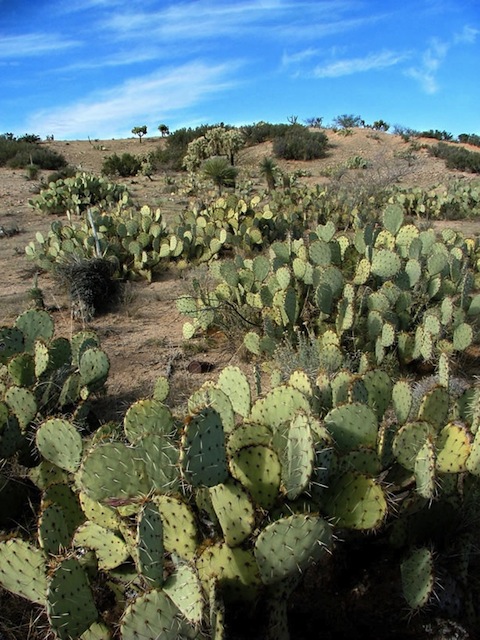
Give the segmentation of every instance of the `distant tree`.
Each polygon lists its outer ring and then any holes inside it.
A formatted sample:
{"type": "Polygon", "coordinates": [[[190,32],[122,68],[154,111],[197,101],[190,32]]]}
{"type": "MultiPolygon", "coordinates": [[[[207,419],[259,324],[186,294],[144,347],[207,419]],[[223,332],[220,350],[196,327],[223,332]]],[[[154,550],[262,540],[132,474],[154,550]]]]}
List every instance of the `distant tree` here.
{"type": "Polygon", "coordinates": [[[286,118],[288,123],[293,125],[298,123],[298,117],[297,115],[293,115],[286,118]]]}
{"type": "Polygon", "coordinates": [[[344,114],[334,118],[333,123],[336,127],[345,128],[358,127],[365,123],[360,116],[351,114],[344,114]]]}
{"type": "Polygon", "coordinates": [[[390,127],[390,125],[383,120],[378,120],[373,122],[372,127],[372,128],[376,130],[385,131],[386,133],[390,127]]]}
{"type": "Polygon", "coordinates": [[[165,124],[161,124],[158,126],[158,130],[160,131],[162,137],[165,137],[169,135],[170,133],[169,127],[165,124]]]}
{"type": "Polygon", "coordinates": [[[133,134],[138,136],[141,144],[142,138],[143,136],[147,134],[147,127],[148,126],[144,125],[142,126],[138,126],[133,128],[131,131],[133,134]]]}
{"type": "Polygon", "coordinates": [[[260,164],[260,171],[261,175],[266,179],[268,191],[274,191],[276,186],[275,173],[277,166],[275,162],[272,158],[265,157],[260,164]]]}
{"type": "Polygon", "coordinates": [[[218,195],[220,196],[222,192],[222,187],[227,186],[235,186],[235,181],[238,171],[235,167],[232,166],[226,158],[218,156],[207,159],[203,165],[203,175],[214,182],[218,190],[218,195]]]}
{"type": "Polygon", "coordinates": [[[316,128],[320,128],[322,127],[323,117],[312,117],[305,120],[305,124],[309,127],[316,128]]]}

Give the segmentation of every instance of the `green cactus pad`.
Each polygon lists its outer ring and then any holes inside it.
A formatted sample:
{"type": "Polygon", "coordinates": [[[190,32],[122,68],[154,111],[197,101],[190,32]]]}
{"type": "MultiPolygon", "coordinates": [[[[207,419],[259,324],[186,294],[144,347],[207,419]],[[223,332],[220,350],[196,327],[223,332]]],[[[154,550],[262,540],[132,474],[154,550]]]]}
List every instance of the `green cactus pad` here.
{"type": "Polygon", "coordinates": [[[271,442],[272,438],[272,432],[267,426],[248,422],[242,422],[230,433],[227,442],[227,452],[230,456],[236,451],[246,446],[259,444],[268,446],[271,442]]]}
{"type": "Polygon", "coordinates": [[[46,488],[42,497],[41,506],[42,510],[53,504],[58,506],[63,510],[64,519],[71,538],[79,525],[83,523],[85,519],[79,500],[76,494],[67,484],[59,483],[50,486],[46,488]]]}
{"type": "Polygon", "coordinates": [[[375,412],[380,421],[391,401],[393,384],[389,375],[383,371],[379,370],[370,370],[363,375],[362,379],[368,394],[368,404],[375,412]]]}
{"type": "Polygon", "coordinates": [[[104,528],[116,531],[119,529],[119,516],[117,512],[114,508],[96,501],[91,498],[84,492],[79,492],[79,500],[84,514],[87,520],[99,525],[104,528]]]}
{"type": "Polygon", "coordinates": [[[453,346],[454,350],[459,351],[464,351],[472,344],[473,340],[473,330],[471,326],[466,323],[462,323],[455,328],[453,336],[453,346]]]}
{"type": "Polygon", "coordinates": [[[51,504],[43,509],[39,520],[38,531],[39,542],[46,555],[59,555],[62,549],[69,548],[72,536],[65,518],[64,511],[61,507],[55,504],[51,504]]]}
{"type": "Polygon", "coordinates": [[[436,478],[435,469],[435,449],[432,438],[428,438],[425,443],[418,452],[415,460],[414,471],[417,491],[419,495],[426,499],[431,500],[435,495],[435,482],[436,478]]]}
{"type": "Polygon", "coordinates": [[[124,422],[124,431],[129,442],[134,443],[140,438],[150,434],[162,434],[169,435],[174,431],[173,418],[169,409],[162,403],[154,399],[143,399],[135,402],[129,407],[125,415],[124,422]]]}
{"type": "Polygon", "coordinates": [[[47,612],[50,624],[60,640],[70,640],[78,637],[88,629],[99,617],[86,573],[76,559],[70,558],[61,562],[54,571],[49,583],[47,603],[47,612]]]}
{"type": "Polygon", "coordinates": [[[14,455],[24,441],[24,436],[21,431],[18,419],[14,416],[10,414],[7,405],[4,403],[0,402],[0,458],[8,458],[14,455]]]}
{"type": "Polygon", "coordinates": [[[127,500],[148,494],[151,488],[148,480],[144,462],[139,458],[137,450],[119,442],[113,442],[99,445],[87,453],[77,474],[77,485],[88,494],[91,499],[102,502],[114,499],[127,500]]]}
{"type": "Polygon", "coordinates": [[[206,407],[193,417],[186,426],[182,439],[181,461],[183,473],[186,481],[197,487],[203,485],[209,487],[225,481],[228,474],[225,444],[225,435],[221,417],[216,410],[206,407]]]}
{"type": "Polygon", "coordinates": [[[79,640],[111,640],[112,636],[110,631],[104,623],[95,622],[80,636],[79,640]]]}
{"type": "Polygon", "coordinates": [[[212,580],[216,580],[227,602],[254,602],[257,598],[261,582],[258,567],[252,550],[239,547],[229,547],[224,541],[211,546],[207,546],[200,554],[196,561],[196,565],[200,579],[206,590],[212,580]]]}
{"type": "Polygon", "coordinates": [[[392,403],[396,418],[399,424],[404,424],[409,418],[413,402],[413,396],[409,382],[405,380],[399,380],[394,384],[392,391],[392,403]]]}
{"type": "Polygon", "coordinates": [[[140,437],[136,443],[135,442],[139,457],[144,461],[147,474],[153,488],[165,492],[173,492],[179,489],[180,481],[181,477],[179,463],[179,452],[177,447],[172,443],[171,439],[163,435],[150,434],[140,437]]]}
{"type": "Polygon", "coordinates": [[[21,429],[24,431],[33,420],[38,412],[37,402],[33,393],[29,390],[25,388],[16,386],[10,386],[5,393],[4,398],[5,403],[8,405],[17,418],[21,429]]]}
{"type": "Polygon", "coordinates": [[[331,526],[322,518],[315,515],[295,514],[288,517],[279,519],[265,527],[258,537],[255,543],[255,556],[263,584],[269,585],[274,584],[304,571],[313,563],[319,560],[332,546],[332,539],[331,526]]]}
{"type": "Polygon", "coordinates": [[[237,367],[231,366],[227,366],[221,372],[218,379],[217,385],[228,397],[235,412],[245,418],[249,415],[251,404],[251,395],[250,386],[244,373],[237,367]]]}
{"type": "Polygon", "coordinates": [[[138,517],[137,534],[138,545],[137,543],[138,565],[140,572],[147,581],[149,585],[156,587],[161,587],[164,581],[163,558],[164,554],[163,535],[163,522],[157,505],[148,502],[143,505],[138,517]]]}
{"type": "Polygon", "coordinates": [[[432,551],[426,548],[420,548],[412,551],[408,556],[401,564],[401,577],[403,594],[407,602],[411,609],[416,610],[425,606],[429,601],[433,593],[435,581],[433,566],[433,558],[432,551]]]}
{"type": "Polygon", "coordinates": [[[25,337],[22,331],[15,327],[2,327],[0,330],[0,364],[5,364],[13,355],[21,353],[25,350],[25,337]]]}
{"type": "Polygon", "coordinates": [[[167,400],[170,390],[170,384],[168,378],[164,376],[161,376],[156,379],[154,386],[153,397],[156,401],[163,403],[167,400]]]}
{"type": "Polygon", "coordinates": [[[14,356],[8,361],[8,373],[13,384],[22,387],[29,387],[34,385],[36,380],[35,362],[32,355],[27,353],[22,353],[14,356]]]}
{"type": "Polygon", "coordinates": [[[256,503],[265,509],[268,509],[272,507],[278,495],[279,491],[281,476],[281,465],[277,455],[271,448],[263,445],[252,445],[236,451],[232,456],[230,460],[230,470],[233,477],[240,481],[243,486],[247,489],[256,503]]]}
{"type": "Polygon", "coordinates": [[[309,403],[305,395],[298,390],[287,385],[283,385],[275,388],[266,395],[266,397],[258,400],[254,403],[250,416],[250,420],[274,429],[286,422],[291,420],[299,409],[309,413],[309,403]]]}
{"type": "Polygon", "coordinates": [[[480,476],[480,429],[478,429],[476,433],[473,441],[471,445],[471,449],[470,454],[467,460],[466,465],[467,470],[474,476],[480,476]]]}
{"type": "Polygon", "coordinates": [[[97,558],[99,568],[105,570],[109,570],[119,566],[129,558],[130,554],[129,550],[123,539],[112,531],[106,528],[92,522],[86,522],[78,528],[74,536],[73,542],[74,546],[94,550],[97,558]]]}
{"type": "Polygon", "coordinates": [[[370,477],[375,477],[382,471],[381,462],[376,451],[369,449],[362,448],[357,450],[349,451],[339,459],[336,471],[336,473],[340,473],[343,471],[355,471],[363,475],[370,477]]]}
{"type": "Polygon", "coordinates": [[[221,528],[227,545],[233,547],[240,545],[252,532],[255,520],[255,512],[250,498],[247,492],[240,483],[230,479],[225,482],[209,489],[210,496],[212,505],[221,528]]]}
{"type": "Polygon", "coordinates": [[[310,426],[311,419],[305,414],[298,413],[291,422],[287,431],[286,437],[286,441],[282,457],[282,482],[286,497],[290,500],[294,500],[304,491],[308,484],[313,470],[315,454],[312,432],[310,426]]]}
{"type": "Polygon", "coordinates": [[[201,625],[203,618],[205,600],[200,580],[194,568],[185,564],[180,564],[173,573],[166,580],[164,586],[164,591],[170,598],[178,608],[188,622],[196,627],[201,625]]]}
{"type": "Polygon", "coordinates": [[[66,420],[57,418],[52,418],[43,422],[37,431],[36,438],[37,446],[42,456],[50,462],[67,471],[71,472],[75,472],[80,464],[83,448],[82,438],[77,430],[71,423],[66,420]]]}
{"type": "Polygon", "coordinates": [[[377,438],[378,426],[377,417],[371,408],[361,403],[352,403],[338,406],[331,410],[325,418],[325,425],[339,450],[346,451],[356,448],[360,446],[367,447],[375,447],[377,438]]]}
{"type": "Polygon", "coordinates": [[[162,640],[175,640],[193,638],[197,636],[194,628],[184,619],[179,610],[165,592],[156,590],[143,594],[127,607],[120,622],[120,628],[122,640],[162,640]]]}
{"type": "Polygon", "coordinates": [[[436,462],[436,468],[441,473],[461,473],[467,470],[467,460],[471,451],[471,437],[464,425],[456,423],[448,423],[441,431],[436,442],[437,453],[436,462]]]}
{"type": "Polygon", "coordinates": [[[404,219],[403,209],[400,205],[394,204],[389,204],[385,209],[382,216],[383,220],[383,224],[384,228],[388,231],[395,237],[403,225],[404,219]]]}
{"type": "Polygon", "coordinates": [[[373,257],[371,265],[371,273],[386,280],[395,276],[400,272],[401,266],[401,258],[394,252],[387,249],[380,249],[375,251],[373,257]]]}
{"type": "Polygon", "coordinates": [[[55,465],[43,459],[38,466],[32,468],[29,472],[29,478],[39,489],[44,490],[53,485],[59,483],[68,483],[68,474],[55,465]]]}
{"type": "Polygon", "coordinates": [[[224,432],[228,433],[234,428],[235,422],[235,418],[232,403],[229,397],[224,391],[213,384],[213,382],[207,382],[199,389],[193,393],[188,400],[188,412],[193,415],[201,410],[206,406],[216,411],[220,416],[224,432]]]}
{"type": "Polygon", "coordinates": [[[14,538],[0,543],[0,584],[3,588],[29,600],[44,605],[47,597],[47,581],[45,557],[42,551],[31,544],[18,538],[14,538]]]}
{"type": "Polygon", "coordinates": [[[85,350],[80,358],[79,369],[81,384],[88,387],[92,387],[96,388],[104,384],[108,376],[110,364],[107,354],[99,348],[94,347],[85,350]]]}
{"type": "Polygon", "coordinates": [[[434,437],[436,429],[430,423],[421,421],[405,423],[396,434],[393,440],[392,447],[393,454],[399,463],[408,470],[413,472],[415,468],[415,460],[418,453],[429,437],[434,437]]]}
{"type": "Polygon", "coordinates": [[[337,527],[358,530],[370,530],[380,527],[387,513],[387,504],[383,490],[374,479],[355,472],[347,472],[335,479],[329,488],[324,506],[327,513],[337,527]]]}
{"type": "Polygon", "coordinates": [[[422,399],[418,413],[418,420],[429,422],[437,428],[440,428],[444,426],[448,417],[450,397],[448,390],[442,386],[438,385],[426,393],[422,399]]]}
{"type": "Polygon", "coordinates": [[[178,556],[186,560],[192,560],[197,550],[197,531],[195,518],[192,511],[188,505],[178,498],[161,494],[152,496],[152,501],[158,509],[162,519],[163,525],[163,537],[165,550],[178,556]]]}
{"type": "Polygon", "coordinates": [[[48,312],[42,310],[30,309],[19,316],[15,322],[15,327],[24,333],[25,340],[24,345],[27,352],[33,353],[35,341],[40,337],[47,341],[53,337],[54,331],[54,323],[52,318],[48,312]]]}

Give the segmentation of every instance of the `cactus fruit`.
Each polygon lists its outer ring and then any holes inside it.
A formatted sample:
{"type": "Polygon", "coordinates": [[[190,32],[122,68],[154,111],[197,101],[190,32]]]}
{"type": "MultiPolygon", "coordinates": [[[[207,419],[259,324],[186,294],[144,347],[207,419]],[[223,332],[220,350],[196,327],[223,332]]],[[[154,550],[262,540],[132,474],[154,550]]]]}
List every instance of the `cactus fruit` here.
{"type": "Polygon", "coordinates": [[[382,523],[387,513],[387,505],[384,493],[380,485],[375,480],[357,472],[352,471],[342,474],[333,480],[324,506],[327,513],[337,527],[358,530],[372,530],[378,528],[382,523]]]}
{"type": "Polygon", "coordinates": [[[79,433],[71,423],[66,420],[56,418],[52,418],[42,423],[36,434],[36,444],[42,456],[47,460],[65,470],[71,472],[75,472],[80,464],[83,448],[83,444],[82,439],[79,433]]]}
{"type": "Polygon", "coordinates": [[[425,606],[431,598],[434,589],[435,579],[433,568],[433,555],[430,549],[423,547],[411,551],[401,564],[401,575],[403,594],[408,604],[412,610],[417,610],[425,606]]]}
{"type": "Polygon", "coordinates": [[[302,572],[314,562],[318,561],[326,551],[330,550],[332,545],[332,537],[331,526],[322,518],[314,514],[294,514],[267,525],[259,535],[255,543],[255,556],[258,566],[262,582],[267,585],[271,585],[302,572]]]}
{"type": "Polygon", "coordinates": [[[26,541],[16,538],[0,542],[0,583],[2,587],[20,596],[43,605],[46,601],[48,585],[47,580],[47,569],[43,552],[26,541]]]}
{"type": "Polygon", "coordinates": [[[252,533],[255,521],[255,512],[250,498],[247,492],[240,483],[232,479],[228,479],[225,483],[216,485],[209,490],[211,502],[224,536],[225,541],[229,546],[234,547],[239,545],[252,533]]]}
{"type": "Polygon", "coordinates": [[[69,558],[62,561],[56,568],[49,582],[47,601],[47,612],[50,624],[60,640],[67,640],[78,637],[90,627],[99,617],[87,576],[80,564],[75,558],[69,558]]]}

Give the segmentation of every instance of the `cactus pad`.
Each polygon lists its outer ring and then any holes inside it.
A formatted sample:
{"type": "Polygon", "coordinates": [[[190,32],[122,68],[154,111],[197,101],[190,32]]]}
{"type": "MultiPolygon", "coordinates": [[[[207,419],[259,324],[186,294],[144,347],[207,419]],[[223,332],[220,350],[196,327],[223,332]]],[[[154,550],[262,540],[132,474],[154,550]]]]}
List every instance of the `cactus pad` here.
{"type": "Polygon", "coordinates": [[[387,505],[383,490],[374,479],[355,472],[347,472],[338,477],[329,488],[328,495],[325,505],[325,509],[336,525],[341,528],[360,530],[371,530],[379,527],[385,518],[387,511],[387,505]]]}
{"type": "Polygon", "coordinates": [[[14,538],[0,543],[0,583],[2,587],[24,598],[44,605],[47,597],[47,582],[45,557],[41,550],[23,540],[14,538]]]}
{"type": "Polygon", "coordinates": [[[163,558],[164,554],[163,537],[163,522],[157,506],[155,504],[146,502],[143,506],[138,517],[137,535],[138,541],[137,547],[138,561],[138,565],[141,573],[150,585],[157,587],[161,587],[164,579],[163,574],[163,558]]]}
{"type": "Polygon", "coordinates": [[[263,583],[268,585],[276,583],[302,572],[331,548],[332,541],[331,526],[322,518],[315,515],[294,514],[288,517],[279,519],[265,527],[258,537],[255,543],[255,556],[263,583]]]}
{"type": "Polygon", "coordinates": [[[229,398],[235,412],[245,418],[249,415],[251,404],[251,393],[249,384],[247,378],[238,367],[228,366],[221,371],[218,380],[217,385],[229,398]]]}
{"type": "Polygon", "coordinates": [[[194,568],[186,564],[180,564],[176,569],[174,573],[169,576],[164,585],[164,591],[179,609],[188,622],[196,627],[200,626],[203,618],[204,604],[204,596],[200,580],[194,568]]]}
{"type": "Polygon", "coordinates": [[[73,542],[75,546],[94,550],[98,561],[98,565],[100,569],[107,570],[115,568],[127,560],[130,554],[127,546],[122,538],[110,530],[92,522],[86,522],[78,528],[75,534],[73,542]]]}
{"type": "Polygon", "coordinates": [[[163,523],[163,537],[165,550],[187,560],[191,560],[195,555],[197,548],[197,532],[195,518],[189,506],[176,497],[158,494],[153,496],[152,501],[158,509],[163,523]]]}
{"type": "Polygon", "coordinates": [[[75,472],[80,464],[82,455],[83,445],[81,436],[72,424],[66,420],[56,418],[52,418],[42,423],[36,434],[36,442],[39,450],[43,457],[52,463],[65,470],[71,472],[75,472]]]}
{"type": "Polygon", "coordinates": [[[414,610],[424,607],[428,602],[433,592],[435,580],[433,568],[433,561],[432,552],[426,548],[420,548],[411,552],[407,558],[401,563],[401,575],[403,594],[409,606],[414,610]]]}
{"type": "Polygon", "coordinates": [[[466,464],[471,450],[471,437],[464,426],[462,424],[448,423],[441,431],[436,442],[437,451],[436,466],[437,470],[442,473],[461,473],[467,470],[466,464]]]}
{"type": "Polygon", "coordinates": [[[265,509],[271,508],[277,498],[279,491],[281,475],[281,465],[277,455],[271,448],[263,445],[252,445],[238,450],[233,454],[230,460],[230,468],[232,476],[240,481],[245,488],[250,492],[255,502],[265,509]]]}
{"type": "Polygon", "coordinates": [[[186,427],[183,435],[181,460],[184,478],[195,487],[203,485],[208,487],[213,486],[224,481],[228,474],[226,455],[224,430],[221,418],[218,412],[211,408],[206,407],[193,417],[186,427]]]}
{"type": "Polygon", "coordinates": [[[240,545],[252,532],[254,526],[255,518],[254,508],[251,502],[249,495],[239,482],[229,479],[225,483],[216,485],[209,490],[212,505],[221,527],[227,545],[233,547],[240,545]]]}
{"type": "Polygon", "coordinates": [[[338,406],[331,410],[325,418],[325,425],[339,450],[346,451],[356,448],[360,446],[367,447],[375,447],[377,438],[378,424],[376,415],[370,407],[360,403],[352,403],[338,406]]]}

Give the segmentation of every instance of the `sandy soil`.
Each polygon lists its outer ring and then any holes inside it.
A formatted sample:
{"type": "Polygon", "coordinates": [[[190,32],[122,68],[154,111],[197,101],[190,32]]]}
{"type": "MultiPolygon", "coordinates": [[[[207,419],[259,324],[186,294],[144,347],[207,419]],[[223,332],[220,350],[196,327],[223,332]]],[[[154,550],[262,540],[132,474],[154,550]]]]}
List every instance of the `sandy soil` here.
{"type": "MultiPolygon", "coordinates": [[[[194,272],[181,276],[168,272],[151,284],[133,283],[126,290],[123,302],[116,311],[94,319],[90,326],[99,334],[102,344],[111,361],[107,398],[97,404],[100,418],[104,420],[119,417],[133,400],[151,392],[154,382],[159,375],[169,374],[175,404],[179,404],[209,376],[214,376],[221,367],[241,360],[241,352],[232,353],[231,345],[225,336],[218,334],[203,342],[207,352],[194,353],[184,347],[182,332],[183,320],[176,310],[175,299],[188,291],[194,272]],[[193,359],[212,364],[208,373],[192,373],[188,369],[193,359]]],[[[47,231],[54,217],[41,215],[28,206],[28,201],[38,191],[39,183],[26,180],[25,171],[0,168],[0,270],[2,277],[0,292],[0,324],[8,324],[29,305],[28,291],[34,282],[35,266],[25,257],[24,249],[38,231],[47,231]]],[[[300,168],[309,172],[301,181],[311,184],[328,182],[321,172],[357,154],[370,161],[375,168],[396,167],[398,154],[406,151],[408,146],[400,137],[359,129],[351,136],[343,137],[327,131],[332,147],[327,158],[309,163],[279,162],[281,168],[291,173],[300,168]]],[[[146,154],[163,142],[158,138],[144,138],[142,143],[137,138],[124,140],[49,142],[48,146],[63,154],[69,163],[86,172],[100,173],[103,160],[114,153],[146,154]]],[[[166,218],[192,204],[192,200],[180,191],[173,192],[169,185],[182,177],[157,173],[152,180],[142,176],[122,181],[131,191],[137,203],[160,207],[166,218]]],[[[414,152],[415,160],[399,181],[408,185],[429,186],[444,183],[455,178],[470,180],[473,175],[447,171],[443,162],[432,157],[423,149],[414,152]]],[[[72,318],[68,299],[49,275],[40,274],[38,284],[44,292],[46,303],[57,310],[54,314],[58,334],[68,336],[82,328],[82,324],[72,318]]],[[[239,160],[240,178],[251,182],[253,189],[264,189],[258,173],[258,164],[263,157],[272,155],[269,143],[242,151],[239,160]]],[[[461,222],[455,225],[467,233],[477,232],[476,228],[461,222]]]]}

